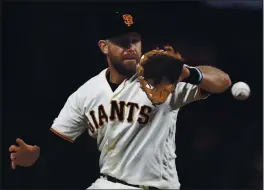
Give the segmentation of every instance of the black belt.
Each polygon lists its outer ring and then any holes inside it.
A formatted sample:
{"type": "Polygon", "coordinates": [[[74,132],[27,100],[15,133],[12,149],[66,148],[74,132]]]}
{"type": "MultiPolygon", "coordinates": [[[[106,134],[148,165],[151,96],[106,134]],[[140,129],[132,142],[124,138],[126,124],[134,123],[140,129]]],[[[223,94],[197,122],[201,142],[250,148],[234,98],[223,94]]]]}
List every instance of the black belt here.
{"type": "MultiPolygon", "coordinates": [[[[117,178],[106,175],[104,175],[106,178],[108,180],[115,183],[120,183],[126,185],[135,187],[139,188],[143,188],[143,186],[137,185],[133,185],[121,180],[117,179],[117,178]]],[[[160,190],[158,188],[149,186],[146,188],[149,190],[160,190]]]]}

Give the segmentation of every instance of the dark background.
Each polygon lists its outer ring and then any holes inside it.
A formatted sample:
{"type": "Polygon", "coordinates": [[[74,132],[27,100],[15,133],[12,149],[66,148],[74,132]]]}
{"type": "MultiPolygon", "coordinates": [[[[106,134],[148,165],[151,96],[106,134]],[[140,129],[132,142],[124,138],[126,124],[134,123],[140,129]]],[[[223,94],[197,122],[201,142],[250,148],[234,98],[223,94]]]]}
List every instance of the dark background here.
{"type": "Polygon", "coordinates": [[[60,188],[85,189],[99,177],[98,156],[96,141],[85,132],[76,142],[73,149],[68,149],[66,158],[62,152],[60,162],[52,163],[53,172],[46,173],[37,166],[12,170],[10,166],[8,147],[15,142],[16,137],[20,137],[30,144],[44,144],[47,140],[45,135],[64,104],[68,96],[80,86],[107,66],[105,59],[97,46],[97,42],[101,35],[98,29],[98,15],[102,15],[104,10],[124,8],[137,8],[145,23],[145,35],[143,36],[144,52],[161,45],[169,43],[194,65],[212,65],[222,69],[230,75],[233,83],[243,81],[249,84],[252,93],[249,99],[245,101],[238,101],[233,98],[229,89],[222,94],[214,95],[206,100],[193,103],[183,108],[179,114],[176,139],[177,151],[177,167],[182,188],[200,188],[217,189],[221,188],[254,189],[262,189],[262,86],[262,32],[262,9],[210,7],[204,3],[166,3],[109,4],[103,3],[41,3],[35,4],[27,3],[4,3],[3,36],[3,56],[2,77],[3,81],[2,108],[3,127],[2,132],[2,174],[3,188],[60,188]],[[48,178],[55,179],[48,182],[48,178]]]}

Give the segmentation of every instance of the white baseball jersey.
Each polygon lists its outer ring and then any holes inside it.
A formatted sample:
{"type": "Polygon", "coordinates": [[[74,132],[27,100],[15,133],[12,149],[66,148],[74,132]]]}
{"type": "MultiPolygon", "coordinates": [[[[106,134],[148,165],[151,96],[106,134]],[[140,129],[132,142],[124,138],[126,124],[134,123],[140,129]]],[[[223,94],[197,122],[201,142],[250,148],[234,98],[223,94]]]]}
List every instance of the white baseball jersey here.
{"type": "Polygon", "coordinates": [[[100,168],[100,172],[127,182],[131,184],[139,185],[154,186],[160,188],[168,188],[179,189],[180,185],[176,169],[175,160],[176,157],[175,152],[176,148],[175,141],[176,124],[178,112],[181,107],[191,102],[204,98],[200,94],[199,88],[195,85],[182,82],[178,83],[176,87],[175,93],[170,95],[165,103],[154,106],[140,87],[136,75],[122,82],[117,89],[113,92],[107,80],[106,75],[109,69],[105,69],[96,76],[92,78],[83,85],[69,97],[59,115],[54,121],[51,130],[69,140],[74,141],[87,127],[90,135],[97,138],[98,147],[101,153],[99,162],[100,168]]]}

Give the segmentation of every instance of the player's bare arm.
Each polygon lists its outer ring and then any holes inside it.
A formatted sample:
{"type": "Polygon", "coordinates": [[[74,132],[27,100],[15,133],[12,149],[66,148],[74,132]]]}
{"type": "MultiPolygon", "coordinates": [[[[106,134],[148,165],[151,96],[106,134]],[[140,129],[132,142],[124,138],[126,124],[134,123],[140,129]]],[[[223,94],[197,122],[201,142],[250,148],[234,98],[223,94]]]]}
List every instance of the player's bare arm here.
{"type": "Polygon", "coordinates": [[[203,75],[203,78],[199,86],[203,89],[209,92],[214,93],[221,93],[228,89],[231,85],[232,83],[230,78],[228,74],[224,72],[217,68],[210,66],[198,66],[203,75]]]}
{"type": "MultiPolygon", "coordinates": [[[[231,85],[232,83],[230,78],[228,74],[224,72],[217,68],[210,66],[198,66],[195,68],[198,68],[202,75],[201,81],[199,83],[199,87],[203,90],[210,93],[221,93],[228,89],[231,85]]],[[[182,73],[179,80],[179,81],[183,81],[189,78],[190,76],[190,69],[194,68],[192,67],[186,67],[184,64],[182,73]]]]}
{"type": "Polygon", "coordinates": [[[34,146],[26,144],[23,140],[18,138],[16,141],[18,145],[11,145],[9,148],[11,163],[12,169],[16,169],[16,166],[20,166],[27,167],[32,166],[38,159],[40,155],[40,149],[38,146],[34,145],[34,146]]]}

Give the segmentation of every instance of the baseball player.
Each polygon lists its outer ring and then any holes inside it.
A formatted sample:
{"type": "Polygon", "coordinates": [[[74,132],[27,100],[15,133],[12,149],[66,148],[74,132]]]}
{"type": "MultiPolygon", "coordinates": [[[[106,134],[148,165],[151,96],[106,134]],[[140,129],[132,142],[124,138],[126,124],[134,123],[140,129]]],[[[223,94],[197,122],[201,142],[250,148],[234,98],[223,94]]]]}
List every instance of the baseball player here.
{"type": "MultiPolygon", "coordinates": [[[[210,93],[221,93],[230,87],[231,83],[229,76],[219,69],[209,66],[205,66],[191,67],[184,65],[174,93],[169,96],[165,103],[158,105],[153,105],[142,90],[139,85],[136,74],[136,65],[139,61],[141,56],[141,37],[140,32],[135,31],[136,19],[135,15],[130,14],[114,13],[112,30],[115,30],[106,39],[98,41],[98,46],[107,59],[108,67],[89,80],[73,93],[69,97],[64,106],[50,128],[52,132],[66,140],[73,142],[87,129],[92,137],[96,138],[99,149],[101,153],[99,163],[101,176],[87,189],[179,189],[180,185],[176,169],[175,160],[175,137],[177,116],[180,108],[192,102],[207,98],[210,93]]],[[[40,148],[36,145],[32,146],[27,144],[21,139],[17,139],[18,146],[13,145],[9,148],[11,160],[12,168],[19,166],[31,166],[38,160],[40,153],[40,148]]]]}

